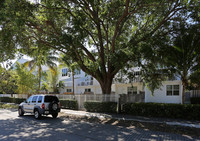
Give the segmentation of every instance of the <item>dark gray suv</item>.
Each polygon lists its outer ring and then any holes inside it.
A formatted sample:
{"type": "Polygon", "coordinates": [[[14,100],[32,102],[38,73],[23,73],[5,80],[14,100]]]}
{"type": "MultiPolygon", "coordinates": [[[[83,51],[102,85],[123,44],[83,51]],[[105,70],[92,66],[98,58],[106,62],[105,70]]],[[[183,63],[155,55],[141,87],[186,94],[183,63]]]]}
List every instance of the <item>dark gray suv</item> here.
{"type": "Polygon", "coordinates": [[[47,115],[51,114],[53,118],[55,118],[57,117],[59,112],[60,112],[60,104],[59,100],[56,96],[46,95],[31,95],[26,101],[21,103],[19,106],[18,110],[19,116],[23,116],[25,112],[26,113],[34,113],[34,117],[37,119],[40,119],[41,117],[41,115],[47,115]]]}

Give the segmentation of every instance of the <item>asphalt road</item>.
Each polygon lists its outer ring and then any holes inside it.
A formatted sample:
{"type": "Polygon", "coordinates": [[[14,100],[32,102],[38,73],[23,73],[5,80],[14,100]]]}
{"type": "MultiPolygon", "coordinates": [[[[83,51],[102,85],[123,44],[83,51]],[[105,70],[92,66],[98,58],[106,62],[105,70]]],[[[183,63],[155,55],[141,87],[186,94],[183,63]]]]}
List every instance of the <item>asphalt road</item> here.
{"type": "Polygon", "coordinates": [[[26,141],[26,140],[30,141],[34,140],[41,141],[49,140],[47,141],[57,141],[61,140],[70,141],[102,141],[106,140],[125,141],[146,140],[144,141],[151,140],[181,140],[179,141],[186,140],[200,140],[200,139],[195,139],[191,137],[187,136],[167,133],[162,132],[158,132],[141,129],[130,127],[128,128],[111,125],[105,124],[107,125],[100,124],[69,120],[67,118],[59,117],[59,115],[57,119],[54,119],[50,116],[44,117],[40,120],[35,120],[32,115],[26,115],[22,117],[18,117],[18,114],[16,110],[14,111],[0,109],[0,141],[12,141],[19,140],[26,141]]]}

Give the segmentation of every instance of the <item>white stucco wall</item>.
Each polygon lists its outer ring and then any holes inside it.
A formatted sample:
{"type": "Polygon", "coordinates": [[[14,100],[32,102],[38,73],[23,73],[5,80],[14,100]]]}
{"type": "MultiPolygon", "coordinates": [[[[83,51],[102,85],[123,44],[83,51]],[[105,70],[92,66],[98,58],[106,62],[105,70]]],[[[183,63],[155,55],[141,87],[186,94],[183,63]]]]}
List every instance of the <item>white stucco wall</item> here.
{"type": "Polygon", "coordinates": [[[137,88],[137,93],[138,95],[140,91],[144,91],[143,87],[143,83],[140,83],[138,82],[136,83],[131,84],[133,85],[129,84],[121,84],[123,83],[118,84],[114,84],[112,87],[112,91],[116,92],[114,93],[117,94],[127,94],[127,88],[129,87],[136,86],[137,88]]]}
{"type": "Polygon", "coordinates": [[[182,85],[181,81],[177,80],[175,81],[167,81],[163,82],[163,86],[160,87],[162,88],[155,90],[153,97],[149,89],[145,87],[145,102],[149,102],[162,103],[181,103],[182,101],[182,85]],[[167,96],[166,87],[166,85],[179,85],[179,96],[167,96]]]}

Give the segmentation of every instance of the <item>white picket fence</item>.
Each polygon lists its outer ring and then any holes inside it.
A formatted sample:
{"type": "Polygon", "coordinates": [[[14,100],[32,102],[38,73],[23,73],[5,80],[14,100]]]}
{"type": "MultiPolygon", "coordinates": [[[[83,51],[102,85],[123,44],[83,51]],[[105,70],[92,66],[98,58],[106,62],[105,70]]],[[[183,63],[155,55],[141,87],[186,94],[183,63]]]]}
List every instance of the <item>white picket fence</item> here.
{"type": "Polygon", "coordinates": [[[190,93],[190,97],[200,97],[200,90],[191,90],[190,93]]]}
{"type": "MultiPolygon", "coordinates": [[[[58,97],[61,100],[77,100],[78,104],[78,109],[83,110],[84,110],[84,102],[92,101],[105,102],[116,102],[118,103],[120,99],[119,100],[120,96],[119,94],[77,94],[73,95],[59,94],[51,94],[49,95],[54,95],[58,97]]],[[[137,95],[125,95],[126,102],[144,102],[144,94],[139,94],[137,95]]],[[[31,95],[25,94],[0,94],[0,97],[8,97],[21,98],[25,98],[25,99],[29,97],[31,95]]]]}

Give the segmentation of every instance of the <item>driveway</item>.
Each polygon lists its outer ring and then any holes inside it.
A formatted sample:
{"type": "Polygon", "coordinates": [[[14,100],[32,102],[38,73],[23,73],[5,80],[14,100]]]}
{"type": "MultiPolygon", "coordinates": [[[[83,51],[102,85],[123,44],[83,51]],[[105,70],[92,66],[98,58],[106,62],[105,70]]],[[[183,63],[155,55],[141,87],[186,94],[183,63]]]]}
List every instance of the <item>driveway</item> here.
{"type": "Polygon", "coordinates": [[[99,141],[110,140],[121,141],[146,140],[144,141],[151,140],[200,140],[200,139],[196,139],[191,137],[182,135],[146,130],[138,128],[130,127],[129,128],[125,127],[116,126],[107,124],[102,124],[83,122],[74,121],[69,119],[58,116],[58,118],[54,119],[50,116],[44,117],[40,120],[35,120],[32,115],[26,115],[22,117],[18,117],[18,114],[16,110],[13,111],[0,109],[0,141],[17,140],[21,140],[26,141],[35,140],[40,141],[38,140],[46,141],[44,140],[52,141],[56,140],[77,141],[99,141]]]}

